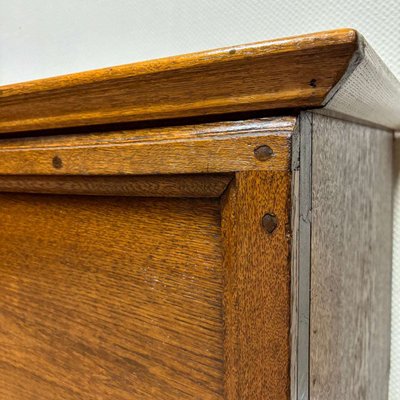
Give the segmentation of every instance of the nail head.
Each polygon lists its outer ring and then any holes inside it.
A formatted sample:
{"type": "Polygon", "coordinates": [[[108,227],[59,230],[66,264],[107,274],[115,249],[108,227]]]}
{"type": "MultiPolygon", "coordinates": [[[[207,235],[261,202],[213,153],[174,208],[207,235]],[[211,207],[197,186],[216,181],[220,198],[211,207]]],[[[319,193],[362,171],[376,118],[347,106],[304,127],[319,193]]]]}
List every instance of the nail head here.
{"type": "Polygon", "coordinates": [[[54,168],[58,169],[62,168],[62,159],[60,157],[56,156],[52,158],[52,164],[54,168]]]}
{"type": "Polygon", "coordinates": [[[254,154],[258,161],[265,161],[269,159],[273,154],[273,150],[267,145],[263,145],[258,147],[254,150],[254,154]]]}
{"type": "Polygon", "coordinates": [[[262,219],[262,225],[264,229],[267,233],[272,234],[276,228],[278,224],[277,218],[274,214],[268,213],[264,215],[262,219]]]}

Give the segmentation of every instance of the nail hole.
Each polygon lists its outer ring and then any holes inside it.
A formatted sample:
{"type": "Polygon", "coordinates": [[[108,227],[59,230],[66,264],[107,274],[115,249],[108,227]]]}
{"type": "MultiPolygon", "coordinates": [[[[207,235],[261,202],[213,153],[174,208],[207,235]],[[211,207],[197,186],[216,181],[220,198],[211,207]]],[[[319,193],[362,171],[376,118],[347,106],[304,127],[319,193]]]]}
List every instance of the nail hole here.
{"type": "Polygon", "coordinates": [[[315,386],[315,385],[317,381],[318,380],[314,377],[312,381],[313,386],[315,386]]]}
{"type": "Polygon", "coordinates": [[[233,55],[234,53],[235,55],[236,51],[235,49],[231,49],[229,52],[229,54],[233,55]]]}
{"type": "Polygon", "coordinates": [[[317,83],[316,79],[311,79],[311,81],[309,83],[310,86],[314,88],[317,87],[317,83]]]}
{"type": "Polygon", "coordinates": [[[62,163],[62,159],[60,157],[56,156],[52,158],[52,164],[54,168],[58,169],[62,168],[63,164],[62,163]]]}

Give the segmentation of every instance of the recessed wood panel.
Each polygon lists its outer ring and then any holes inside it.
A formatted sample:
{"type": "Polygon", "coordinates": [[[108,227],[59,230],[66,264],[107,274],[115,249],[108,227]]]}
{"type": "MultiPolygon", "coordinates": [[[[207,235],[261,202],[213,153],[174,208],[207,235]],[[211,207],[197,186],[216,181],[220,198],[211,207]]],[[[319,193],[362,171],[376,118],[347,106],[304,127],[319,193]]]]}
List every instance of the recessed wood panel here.
{"type": "Polygon", "coordinates": [[[142,399],[223,399],[222,264],[219,199],[168,199],[26,195],[4,195],[0,197],[0,349],[0,396],[1,400],[142,399]]]}

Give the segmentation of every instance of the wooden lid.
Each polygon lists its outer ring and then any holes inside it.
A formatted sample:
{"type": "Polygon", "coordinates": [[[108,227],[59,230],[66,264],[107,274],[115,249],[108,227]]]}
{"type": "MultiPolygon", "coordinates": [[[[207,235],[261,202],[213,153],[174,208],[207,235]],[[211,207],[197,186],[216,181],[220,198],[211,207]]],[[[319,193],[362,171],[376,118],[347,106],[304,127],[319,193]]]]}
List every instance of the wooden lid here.
{"type": "Polygon", "coordinates": [[[281,109],[300,109],[323,108],[322,112],[347,118],[353,118],[395,129],[400,127],[400,84],[355,30],[343,29],[220,49],[96,70],[0,87],[0,133],[17,132],[116,123],[199,116],[228,113],[281,109]]]}

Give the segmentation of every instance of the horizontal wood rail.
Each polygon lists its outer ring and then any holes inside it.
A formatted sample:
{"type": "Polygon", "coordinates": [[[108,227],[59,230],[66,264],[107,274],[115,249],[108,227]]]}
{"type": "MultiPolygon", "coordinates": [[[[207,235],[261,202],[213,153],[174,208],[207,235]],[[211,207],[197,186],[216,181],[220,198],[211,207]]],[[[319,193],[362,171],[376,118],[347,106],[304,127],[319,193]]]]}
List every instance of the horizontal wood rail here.
{"type": "Polygon", "coordinates": [[[108,133],[96,133],[85,135],[43,137],[3,140],[0,149],[0,175],[128,175],[218,173],[248,170],[288,170],[290,166],[290,149],[291,137],[296,127],[296,118],[292,117],[252,120],[243,122],[228,122],[190,126],[128,131],[120,131],[108,133]]]}

